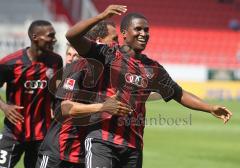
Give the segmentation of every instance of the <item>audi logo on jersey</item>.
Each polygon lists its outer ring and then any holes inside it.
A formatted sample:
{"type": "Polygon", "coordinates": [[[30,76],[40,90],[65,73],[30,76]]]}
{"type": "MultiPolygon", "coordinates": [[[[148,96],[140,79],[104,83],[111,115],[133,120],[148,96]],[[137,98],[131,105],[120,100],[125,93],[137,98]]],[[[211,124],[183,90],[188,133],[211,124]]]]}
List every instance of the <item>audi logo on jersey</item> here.
{"type": "Polygon", "coordinates": [[[24,83],[24,87],[27,89],[43,89],[47,87],[47,81],[45,80],[28,80],[24,83]]]}
{"type": "Polygon", "coordinates": [[[125,79],[127,83],[130,83],[135,85],[139,87],[146,88],[148,84],[148,80],[145,78],[144,78],[141,76],[129,73],[126,73],[125,75],[125,79]]]}

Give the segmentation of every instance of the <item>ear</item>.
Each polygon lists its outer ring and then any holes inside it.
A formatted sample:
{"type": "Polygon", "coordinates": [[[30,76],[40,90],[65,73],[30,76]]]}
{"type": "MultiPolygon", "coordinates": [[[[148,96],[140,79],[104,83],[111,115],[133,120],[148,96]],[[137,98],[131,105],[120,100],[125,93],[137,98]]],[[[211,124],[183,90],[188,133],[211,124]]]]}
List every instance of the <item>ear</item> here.
{"type": "Polygon", "coordinates": [[[121,32],[124,39],[126,38],[126,30],[122,30],[122,32],[121,32]]]}
{"type": "Polygon", "coordinates": [[[36,34],[32,34],[31,36],[32,40],[37,40],[37,35],[36,34]]]}

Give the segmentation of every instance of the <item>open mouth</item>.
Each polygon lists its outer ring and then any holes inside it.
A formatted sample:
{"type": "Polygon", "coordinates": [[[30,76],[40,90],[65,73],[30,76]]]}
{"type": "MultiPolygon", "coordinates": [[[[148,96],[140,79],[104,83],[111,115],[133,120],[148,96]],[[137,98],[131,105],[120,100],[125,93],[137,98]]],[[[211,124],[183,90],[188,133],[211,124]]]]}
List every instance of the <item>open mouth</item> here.
{"type": "Polygon", "coordinates": [[[148,40],[147,39],[147,38],[140,36],[140,38],[139,36],[137,40],[139,42],[137,43],[144,44],[146,45],[148,40]]]}
{"type": "Polygon", "coordinates": [[[143,44],[147,45],[145,44],[147,44],[147,40],[144,38],[139,38],[137,39],[138,43],[143,44]]]}

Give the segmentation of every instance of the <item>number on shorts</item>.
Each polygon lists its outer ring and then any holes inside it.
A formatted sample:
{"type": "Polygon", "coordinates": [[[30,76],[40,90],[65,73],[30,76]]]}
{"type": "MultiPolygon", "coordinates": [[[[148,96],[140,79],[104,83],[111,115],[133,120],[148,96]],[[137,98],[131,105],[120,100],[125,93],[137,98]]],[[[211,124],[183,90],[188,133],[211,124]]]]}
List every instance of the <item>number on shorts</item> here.
{"type": "Polygon", "coordinates": [[[0,164],[4,164],[6,162],[7,158],[6,157],[8,153],[8,152],[4,150],[0,150],[0,164]]]}

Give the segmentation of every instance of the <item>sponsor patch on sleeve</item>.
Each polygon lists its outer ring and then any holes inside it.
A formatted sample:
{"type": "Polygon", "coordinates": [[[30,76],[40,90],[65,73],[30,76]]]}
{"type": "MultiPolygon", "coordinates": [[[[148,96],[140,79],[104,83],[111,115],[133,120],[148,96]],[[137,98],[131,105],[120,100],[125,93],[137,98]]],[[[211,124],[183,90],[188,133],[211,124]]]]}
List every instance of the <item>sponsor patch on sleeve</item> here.
{"type": "Polygon", "coordinates": [[[76,81],[75,80],[70,78],[66,78],[64,82],[63,88],[69,90],[73,90],[74,88],[75,83],[76,81]]]}

